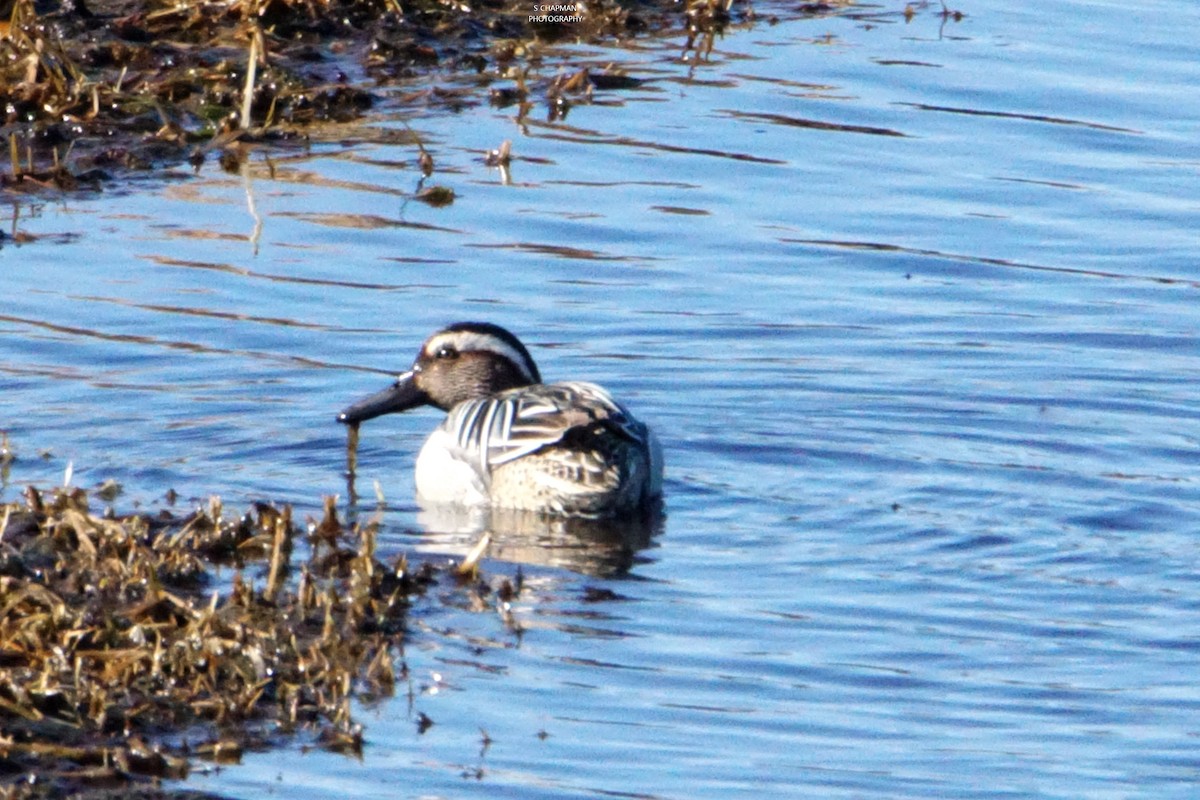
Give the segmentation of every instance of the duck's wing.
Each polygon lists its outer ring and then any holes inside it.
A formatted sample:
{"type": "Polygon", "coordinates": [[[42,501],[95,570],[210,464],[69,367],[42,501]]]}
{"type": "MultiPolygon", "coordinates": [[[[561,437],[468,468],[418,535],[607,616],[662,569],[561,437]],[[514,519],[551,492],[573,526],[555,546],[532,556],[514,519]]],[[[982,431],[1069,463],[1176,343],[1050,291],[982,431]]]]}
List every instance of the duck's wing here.
{"type": "Polygon", "coordinates": [[[645,426],[637,420],[603,388],[588,382],[568,382],[522,387],[490,397],[463,402],[451,411],[444,425],[462,452],[477,461],[484,474],[498,466],[559,442],[574,428],[599,424],[634,442],[645,443],[649,434],[645,426]]]}

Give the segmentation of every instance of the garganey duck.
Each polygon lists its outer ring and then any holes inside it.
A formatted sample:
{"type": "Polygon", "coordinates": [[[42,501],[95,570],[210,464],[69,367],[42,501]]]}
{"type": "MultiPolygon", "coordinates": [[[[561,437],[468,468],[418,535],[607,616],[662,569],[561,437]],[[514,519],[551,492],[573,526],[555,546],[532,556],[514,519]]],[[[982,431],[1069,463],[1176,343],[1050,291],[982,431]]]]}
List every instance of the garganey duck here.
{"type": "Polygon", "coordinates": [[[415,480],[419,499],[425,503],[500,507],[569,516],[602,517],[628,516],[657,507],[661,495],[662,455],[656,436],[601,387],[589,382],[544,383],[526,347],[508,330],[489,323],[461,322],[438,331],[424,342],[411,368],[386,389],[354,403],[339,414],[338,421],[353,426],[378,416],[432,404],[448,414],[425,442],[417,458],[415,480]]]}

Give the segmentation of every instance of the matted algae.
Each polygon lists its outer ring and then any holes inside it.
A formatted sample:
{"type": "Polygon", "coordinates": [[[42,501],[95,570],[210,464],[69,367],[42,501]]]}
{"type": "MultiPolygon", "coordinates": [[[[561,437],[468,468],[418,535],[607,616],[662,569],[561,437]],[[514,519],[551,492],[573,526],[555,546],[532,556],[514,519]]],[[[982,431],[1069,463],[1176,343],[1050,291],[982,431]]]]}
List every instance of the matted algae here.
{"type": "Polygon", "coordinates": [[[357,422],[347,424],[347,473],[352,481],[357,471],[357,452],[359,441],[359,432],[360,424],[357,422]]]}
{"type": "MultiPolygon", "coordinates": [[[[115,785],[139,787],[159,778],[184,778],[195,760],[237,761],[243,752],[297,735],[330,750],[359,753],[363,731],[351,714],[352,700],[368,701],[390,695],[395,687],[410,599],[444,575],[430,563],[411,569],[403,556],[388,565],[375,558],[375,524],[347,526],[337,516],[334,498],[327,498],[323,519],[310,521],[302,533],[288,509],[257,503],[249,514],[230,516],[217,498],[187,516],[105,516],[94,513],[82,489],[59,489],[45,494],[30,487],[22,501],[0,505],[0,797],[25,798],[96,792],[115,785]],[[303,561],[296,558],[298,536],[306,539],[303,561]],[[216,565],[227,565],[233,577],[218,577],[216,565]]],[[[494,597],[511,597],[520,589],[503,579],[494,597]]],[[[485,583],[469,587],[480,598],[493,593],[485,583]]]]}
{"type": "MultiPolygon", "coordinates": [[[[746,0],[733,12],[733,0],[647,0],[632,7],[613,0],[573,3],[574,13],[547,19],[530,0],[504,0],[481,4],[444,3],[437,0],[234,0],[224,3],[184,0],[168,3],[120,0],[60,0],[59,4],[14,0],[0,25],[0,104],[8,110],[0,131],[0,191],[35,191],[49,186],[67,190],[97,186],[116,172],[190,162],[198,167],[212,153],[227,170],[236,168],[247,145],[306,141],[325,132],[341,141],[346,133],[327,126],[355,120],[376,105],[387,85],[411,87],[416,76],[431,74],[430,86],[392,96],[395,103],[416,105],[519,104],[519,118],[531,112],[540,93],[552,118],[560,118],[572,102],[589,102],[593,87],[622,87],[634,80],[565,56],[548,63],[544,56],[557,42],[610,41],[671,31],[688,35],[685,48],[704,51],[735,13],[749,21],[754,12],[746,0]],[[450,75],[463,77],[458,86],[439,86],[450,75]]],[[[453,195],[433,187],[418,199],[438,206],[454,201],[453,195]]],[[[419,163],[427,176],[432,162],[419,163]]]]}

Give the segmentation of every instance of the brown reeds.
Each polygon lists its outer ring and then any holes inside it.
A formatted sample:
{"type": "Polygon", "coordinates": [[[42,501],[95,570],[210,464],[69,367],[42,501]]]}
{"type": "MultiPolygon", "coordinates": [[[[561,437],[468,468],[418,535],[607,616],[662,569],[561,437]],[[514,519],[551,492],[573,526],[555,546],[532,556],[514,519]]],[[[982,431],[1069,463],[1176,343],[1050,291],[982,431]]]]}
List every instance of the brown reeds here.
{"type": "Polygon", "coordinates": [[[362,749],[362,731],[349,714],[351,697],[389,696],[396,681],[394,659],[402,647],[409,597],[437,579],[433,566],[411,571],[403,557],[388,565],[376,560],[374,524],[350,528],[340,523],[332,497],[321,520],[310,522],[305,561],[295,563],[295,544],[302,535],[289,510],[258,503],[250,514],[230,516],[217,498],[186,517],[108,517],[93,513],[83,490],[63,488],[48,495],[29,488],[23,502],[0,505],[0,768],[0,796],[22,797],[23,775],[35,774],[64,792],[102,780],[109,783],[186,775],[192,759],[235,760],[244,749],[283,735],[307,732],[318,745],[350,753],[362,749]]]}
{"type": "MultiPolygon", "coordinates": [[[[208,153],[291,139],[313,124],[356,120],[377,101],[377,87],[411,80],[421,70],[486,76],[478,91],[435,87],[409,95],[410,102],[457,105],[518,99],[522,118],[540,90],[552,118],[561,118],[571,102],[588,102],[605,75],[593,68],[566,65],[568,78],[537,74],[545,43],[616,37],[679,27],[682,12],[689,27],[711,30],[713,17],[727,18],[729,0],[690,0],[686,9],[670,0],[650,0],[633,11],[614,0],[581,3],[560,22],[536,21],[528,0],[506,0],[484,5],[444,3],[437,0],[236,0],[227,4],[182,0],[165,5],[122,0],[88,0],[87,10],[72,1],[39,15],[30,0],[17,0],[7,29],[0,32],[0,107],[7,110],[0,134],[8,139],[9,152],[0,171],[0,190],[91,187],[109,178],[112,171],[154,168],[157,164],[202,163],[208,153]],[[516,89],[504,88],[509,76],[516,76],[516,89]]],[[[454,201],[452,194],[433,192],[418,199],[437,206],[454,201]]],[[[426,176],[431,172],[431,156],[423,151],[419,165],[426,176]]]]}

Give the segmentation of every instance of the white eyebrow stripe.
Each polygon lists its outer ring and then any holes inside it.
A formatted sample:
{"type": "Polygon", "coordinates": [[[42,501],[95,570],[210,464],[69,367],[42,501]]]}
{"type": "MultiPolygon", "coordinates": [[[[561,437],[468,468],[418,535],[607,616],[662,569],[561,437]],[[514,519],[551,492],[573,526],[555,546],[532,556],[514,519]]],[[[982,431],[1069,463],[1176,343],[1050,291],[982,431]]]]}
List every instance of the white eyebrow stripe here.
{"type": "Polygon", "coordinates": [[[439,333],[430,339],[425,348],[426,355],[432,356],[442,347],[449,346],[461,352],[478,351],[489,351],[499,354],[518,367],[527,381],[533,384],[536,380],[532,366],[523,354],[504,340],[490,334],[466,330],[439,333]]]}

